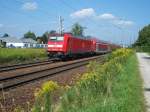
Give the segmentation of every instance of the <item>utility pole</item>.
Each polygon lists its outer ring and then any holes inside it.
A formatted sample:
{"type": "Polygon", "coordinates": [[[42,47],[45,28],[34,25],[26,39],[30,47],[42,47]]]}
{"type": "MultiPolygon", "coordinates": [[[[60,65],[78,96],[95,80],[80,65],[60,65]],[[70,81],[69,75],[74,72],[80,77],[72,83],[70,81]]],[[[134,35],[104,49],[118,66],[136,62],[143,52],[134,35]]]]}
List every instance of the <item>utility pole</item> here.
{"type": "Polygon", "coordinates": [[[64,30],[63,26],[63,22],[64,20],[60,15],[59,17],[59,32],[62,36],[64,30]]]}

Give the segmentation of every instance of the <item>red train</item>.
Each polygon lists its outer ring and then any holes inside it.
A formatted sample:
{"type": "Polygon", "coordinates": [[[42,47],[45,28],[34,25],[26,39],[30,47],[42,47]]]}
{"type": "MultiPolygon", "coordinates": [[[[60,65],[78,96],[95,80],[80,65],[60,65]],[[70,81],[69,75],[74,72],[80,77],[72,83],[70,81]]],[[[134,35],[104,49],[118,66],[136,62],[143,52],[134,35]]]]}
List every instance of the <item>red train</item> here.
{"type": "Polygon", "coordinates": [[[113,49],[118,46],[116,46],[111,44],[105,43],[107,42],[98,41],[95,39],[85,39],[78,37],[73,36],[71,33],[64,33],[63,35],[55,34],[56,35],[51,35],[49,36],[47,52],[49,57],[51,58],[52,57],[64,58],[69,57],[73,57],[81,55],[91,55],[99,53],[106,53],[111,51],[113,46],[113,49]]]}

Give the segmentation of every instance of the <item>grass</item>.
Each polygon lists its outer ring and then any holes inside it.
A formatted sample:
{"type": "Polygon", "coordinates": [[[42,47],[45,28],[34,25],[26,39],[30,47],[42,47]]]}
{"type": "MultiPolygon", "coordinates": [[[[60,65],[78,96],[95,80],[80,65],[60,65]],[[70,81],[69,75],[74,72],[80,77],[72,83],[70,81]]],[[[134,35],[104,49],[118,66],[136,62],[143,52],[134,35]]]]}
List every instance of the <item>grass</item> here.
{"type": "Polygon", "coordinates": [[[27,61],[31,61],[35,59],[45,58],[47,57],[46,52],[46,50],[44,49],[27,49],[13,48],[9,49],[11,48],[0,48],[0,64],[15,63],[27,61]]]}
{"type": "MultiPolygon", "coordinates": [[[[145,112],[144,98],[143,93],[142,82],[141,78],[139,74],[137,58],[136,58],[135,54],[131,56],[130,56],[125,63],[121,65],[121,71],[112,78],[106,79],[106,81],[102,82],[104,79],[100,81],[105,84],[99,84],[95,82],[97,81],[86,82],[88,86],[77,87],[77,86],[74,87],[68,91],[67,92],[63,97],[61,101],[60,106],[58,110],[56,108],[56,112],[145,112]],[[108,86],[105,88],[106,84],[108,86]]],[[[95,69],[97,69],[96,66],[95,69]]]]}
{"type": "Polygon", "coordinates": [[[106,98],[107,100],[106,104],[108,104],[109,105],[102,109],[104,109],[104,112],[106,111],[109,112],[143,112],[145,111],[144,102],[143,92],[142,85],[142,81],[140,76],[139,73],[137,60],[135,55],[133,55],[133,56],[129,58],[127,62],[124,66],[124,70],[122,72],[117,78],[118,80],[114,83],[113,88],[112,94],[113,94],[111,98],[106,98]]]}
{"type": "Polygon", "coordinates": [[[116,51],[115,51],[108,57],[107,62],[106,62],[102,65],[96,62],[91,62],[88,67],[89,71],[89,72],[82,75],[80,79],[74,86],[70,87],[71,86],[63,87],[59,86],[59,88],[62,92],[64,94],[60,97],[60,101],[56,104],[52,104],[52,101],[50,97],[53,96],[52,92],[57,84],[53,82],[45,84],[44,83],[43,89],[40,89],[40,91],[36,92],[35,98],[36,98],[35,104],[32,109],[32,112],[40,112],[44,110],[44,112],[145,112],[145,105],[143,92],[142,81],[139,73],[137,57],[133,51],[129,49],[120,49],[116,51]]]}

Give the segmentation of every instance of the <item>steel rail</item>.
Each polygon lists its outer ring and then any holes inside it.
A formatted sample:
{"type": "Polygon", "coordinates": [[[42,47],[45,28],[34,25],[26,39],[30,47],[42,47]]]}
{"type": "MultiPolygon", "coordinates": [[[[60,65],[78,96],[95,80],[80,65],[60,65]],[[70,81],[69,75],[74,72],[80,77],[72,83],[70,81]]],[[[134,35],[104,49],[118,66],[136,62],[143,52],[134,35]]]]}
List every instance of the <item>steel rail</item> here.
{"type": "Polygon", "coordinates": [[[4,66],[0,67],[0,72],[10,71],[13,70],[25,68],[36,66],[44,65],[54,63],[52,62],[56,59],[49,59],[51,60],[46,60],[42,61],[34,62],[22,64],[11,65],[9,66],[4,66]]]}
{"type": "Polygon", "coordinates": [[[87,65],[89,62],[89,61],[93,60],[100,59],[102,63],[104,61],[103,58],[104,60],[103,56],[96,56],[98,57],[94,57],[89,59],[77,61],[67,64],[60,65],[55,67],[42,70],[39,70],[34,72],[18,75],[12,77],[8,77],[0,80],[0,90],[4,90],[8,89],[13,88],[20,85],[25,84],[29,82],[30,82],[41,79],[42,78],[50,76],[63,72],[76,68],[87,65]]]}

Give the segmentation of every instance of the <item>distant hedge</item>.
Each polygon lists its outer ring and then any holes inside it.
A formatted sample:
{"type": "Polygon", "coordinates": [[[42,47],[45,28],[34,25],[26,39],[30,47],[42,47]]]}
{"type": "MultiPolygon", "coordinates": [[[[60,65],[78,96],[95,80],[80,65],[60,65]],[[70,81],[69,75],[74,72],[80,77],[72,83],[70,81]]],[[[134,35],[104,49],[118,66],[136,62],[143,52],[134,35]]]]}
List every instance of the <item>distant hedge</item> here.
{"type": "Polygon", "coordinates": [[[136,51],[141,52],[150,52],[150,46],[137,46],[135,47],[136,51]]]}

